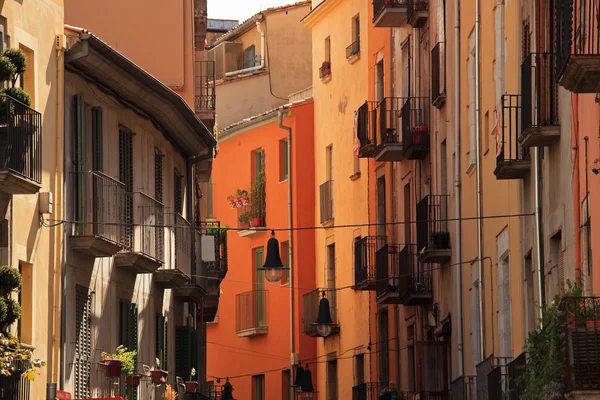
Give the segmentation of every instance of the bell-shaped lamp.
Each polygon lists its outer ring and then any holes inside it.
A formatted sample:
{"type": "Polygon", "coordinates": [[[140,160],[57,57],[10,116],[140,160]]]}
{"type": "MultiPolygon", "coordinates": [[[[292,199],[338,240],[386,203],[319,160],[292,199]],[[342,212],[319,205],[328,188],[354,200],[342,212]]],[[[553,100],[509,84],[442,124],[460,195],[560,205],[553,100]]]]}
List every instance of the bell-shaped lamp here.
{"type": "Polygon", "coordinates": [[[302,386],[304,374],[304,369],[300,363],[296,368],[296,372],[295,379],[293,385],[290,387],[299,388],[302,386]]]}
{"type": "Polygon", "coordinates": [[[301,386],[299,390],[297,391],[300,395],[300,399],[313,399],[313,394],[318,392],[314,388],[312,382],[312,376],[307,363],[303,373],[303,377],[301,386]]]}
{"type": "Polygon", "coordinates": [[[275,233],[273,229],[272,233],[272,237],[268,240],[267,247],[267,251],[264,266],[258,269],[265,271],[265,278],[270,282],[274,283],[280,281],[282,277],[284,271],[290,269],[283,265],[280,257],[279,248],[279,242],[275,237],[275,233]]]}
{"type": "Polygon", "coordinates": [[[334,323],[333,323],[330,312],[330,303],[323,292],[323,296],[319,303],[319,310],[317,320],[312,324],[316,327],[318,335],[322,337],[326,337],[330,335],[332,331],[334,323]]]}

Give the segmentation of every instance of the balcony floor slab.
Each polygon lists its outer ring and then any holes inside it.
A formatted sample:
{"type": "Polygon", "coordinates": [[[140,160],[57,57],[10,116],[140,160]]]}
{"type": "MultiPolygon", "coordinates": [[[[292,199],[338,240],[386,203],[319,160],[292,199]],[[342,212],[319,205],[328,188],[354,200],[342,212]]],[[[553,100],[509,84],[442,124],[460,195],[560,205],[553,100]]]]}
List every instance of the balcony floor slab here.
{"type": "Polygon", "coordinates": [[[419,262],[424,263],[443,263],[451,259],[451,249],[446,249],[426,248],[418,257],[419,262]]]}
{"type": "Polygon", "coordinates": [[[429,152],[429,146],[422,144],[412,144],[406,148],[404,152],[404,159],[413,160],[423,160],[429,152]]]}
{"type": "Polygon", "coordinates": [[[154,282],[158,284],[164,288],[171,289],[181,287],[190,282],[190,277],[180,270],[178,269],[167,269],[161,268],[154,271],[154,282]]]}
{"type": "Polygon", "coordinates": [[[408,8],[406,5],[386,5],[383,9],[373,20],[373,26],[381,28],[386,28],[401,27],[404,20],[406,20],[408,8]]]}
{"type": "Polygon", "coordinates": [[[419,292],[415,291],[411,291],[404,296],[403,300],[403,304],[407,306],[422,306],[430,304],[432,301],[432,293],[428,291],[419,292]]]}
{"type": "Polygon", "coordinates": [[[145,254],[138,252],[123,252],[115,255],[114,260],[115,266],[125,268],[129,271],[138,274],[153,273],[162,266],[162,262],[145,254]]]}
{"type": "Polygon", "coordinates": [[[415,10],[410,16],[407,21],[409,25],[410,25],[414,28],[422,28],[426,25],[428,17],[428,11],[429,10],[426,9],[422,10],[415,10]]]}
{"type": "Polygon", "coordinates": [[[375,158],[376,161],[383,162],[402,161],[404,157],[403,156],[403,151],[402,144],[398,143],[387,143],[382,145],[378,152],[376,153],[375,158]]]}
{"type": "Polygon", "coordinates": [[[238,231],[239,238],[240,237],[247,237],[266,232],[268,230],[265,228],[249,228],[244,230],[238,231]]]}
{"type": "Polygon", "coordinates": [[[395,304],[399,305],[402,304],[402,299],[399,294],[399,293],[394,291],[390,291],[380,296],[377,296],[377,303],[380,304],[395,304]]]}
{"type": "Polygon", "coordinates": [[[497,180],[516,179],[523,179],[530,172],[531,166],[531,160],[507,160],[497,165],[494,171],[494,176],[495,174],[497,180]]]}
{"type": "Polygon", "coordinates": [[[268,332],[268,327],[259,327],[255,328],[251,328],[242,330],[236,332],[238,337],[249,337],[253,336],[266,335],[268,332]]]}
{"type": "Polygon", "coordinates": [[[595,55],[571,55],[567,64],[559,80],[559,84],[568,90],[574,93],[597,93],[600,89],[600,54],[595,55]]]}
{"type": "Polygon", "coordinates": [[[560,126],[556,125],[550,125],[546,126],[541,126],[531,127],[525,130],[519,137],[519,142],[521,146],[526,147],[531,147],[548,146],[556,142],[560,137],[560,126]]]}
{"type": "Polygon", "coordinates": [[[70,241],[71,249],[90,256],[99,258],[106,257],[112,257],[120,251],[122,250],[122,246],[110,240],[98,235],[85,235],[83,236],[71,236],[70,241]]]}
{"type": "Polygon", "coordinates": [[[174,293],[175,297],[182,298],[194,301],[194,302],[199,303],[202,299],[206,293],[204,289],[200,285],[193,283],[189,283],[174,289],[174,293]]]}
{"type": "Polygon", "coordinates": [[[14,172],[9,169],[0,171],[0,190],[6,193],[11,195],[28,194],[33,194],[38,193],[41,188],[41,185],[14,172]]]}

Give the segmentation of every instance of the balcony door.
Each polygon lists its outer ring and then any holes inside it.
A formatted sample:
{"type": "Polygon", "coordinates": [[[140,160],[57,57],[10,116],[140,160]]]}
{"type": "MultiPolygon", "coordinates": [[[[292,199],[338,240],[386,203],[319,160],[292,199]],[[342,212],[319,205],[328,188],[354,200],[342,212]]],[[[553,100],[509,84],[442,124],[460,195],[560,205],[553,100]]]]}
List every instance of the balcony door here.
{"type": "Polygon", "coordinates": [[[126,243],[129,248],[131,248],[133,244],[133,230],[131,225],[133,222],[133,198],[132,194],[133,190],[133,132],[124,127],[121,126],[119,130],[119,179],[125,186],[127,194],[125,208],[125,222],[127,225],[121,231],[125,237],[122,243],[126,243]]]}
{"type": "Polygon", "coordinates": [[[386,206],[387,208],[386,199],[386,185],[385,178],[384,176],[377,179],[377,225],[377,237],[378,235],[377,244],[377,249],[379,249],[385,244],[386,230],[386,206]]]}
{"type": "Polygon", "coordinates": [[[263,266],[264,262],[264,247],[255,249],[255,309],[257,327],[261,327],[266,326],[266,308],[265,283],[264,271],[257,269],[263,266]]]}

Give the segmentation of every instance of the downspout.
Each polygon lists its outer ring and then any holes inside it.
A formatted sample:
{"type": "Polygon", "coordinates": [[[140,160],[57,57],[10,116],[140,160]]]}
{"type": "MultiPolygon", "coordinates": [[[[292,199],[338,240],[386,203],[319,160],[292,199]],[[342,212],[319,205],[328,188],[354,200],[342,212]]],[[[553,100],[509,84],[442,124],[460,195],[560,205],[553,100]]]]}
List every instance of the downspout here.
{"type": "Polygon", "coordinates": [[[263,20],[263,16],[264,15],[260,14],[255,18],[256,22],[256,27],[261,36],[261,44],[260,65],[252,67],[234,71],[227,72],[224,76],[229,77],[255,71],[263,69],[265,66],[265,32],[261,28],[261,21],[263,20]]]}
{"type": "MultiPolygon", "coordinates": [[[[580,181],[580,162],[579,139],[579,131],[577,123],[577,119],[573,118],[575,125],[571,135],[571,146],[573,153],[572,171],[573,175],[573,199],[575,200],[573,209],[575,224],[574,246],[575,250],[574,254],[575,268],[575,279],[583,278],[583,270],[581,262],[581,235],[582,231],[581,216],[581,204],[580,181]]],[[[587,161],[587,144],[588,136],[584,137],[585,145],[585,163],[586,179],[588,170],[587,161]]],[[[578,101],[577,94],[571,94],[576,100],[572,101],[573,107],[572,113],[577,112],[578,108],[578,101]]]]}
{"type": "MultiPolygon", "coordinates": [[[[293,264],[293,248],[293,236],[292,199],[292,151],[291,153],[292,128],[288,126],[283,125],[283,121],[284,115],[283,110],[279,110],[278,115],[278,127],[287,131],[287,143],[288,161],[287,159],[288,175],[287,183],[288,207],[289,239],[288,238],[289,263],[288,268],[290,268],[288,272],[289,276],[290,315],[290,377],[293,377],[294,365],[294,358],[293,356],[295,348],[294,343],[295,339],[294,334],[294,296],[293,287],[294,283],[292,266],[293,264]]],[[[291,394],[293,397],[293,388],[290,387],[291,394]]]]}
{"type": "MultiPolygon", "coordinates": [[[[455,133],[455,175],[456,217],[457,221],[456,226],[456,263],[462,262],[462,227],[461,223],[462,213],[461,174],[461,138],[460,134],[461,130],[460,112],[461,99],[460,95],[461,83],[460,78],[461,74],[460,51],[460,0],[454,1],[455,27],[455,55],[454,64],[455,70],[454,74],[455,78],[454,90],[455,94],[455,102],[454,106],[455,118],[455,133]]],[[[462,267],[457,268],[455,287],[457,302],[457,317],[458,321],[457,332],[458,368],[459,376],[464,376],[463,326],[463,308],[462,267]]]]}
{"type": "Polygon", "coordinates": [[[478,258],[478,286],[480,345],[480,361],[483,361],[485,357],[485,349],[483,299],[483,277],[482,279],[483,270],[481,261],[483,257],[482,228],[481,175],[481,170],[480,137],[481,132],[480,119],[480,24],[480,0],[475,0],[475,88],[476,136],[476,164],[477,226],[478,258]]]}
{"type": "Polygon", "coordinates": [[[540,324],[540,328],[543,328],[543,318],[541,318],[545,302],[544,254],[542,237],[543,233],[542,222],[542,214],[540,198],[541,185],[540,184],[541,177],[540,168],[541,162],[539,152],[539,148],[535,147],[533,151],[535,167],[534,173],[535,207],[536,235],[537,266],[538,274],[537,278],[539,291],[538,289],[540,309],[540,316],[539,320],[540,324]]]}

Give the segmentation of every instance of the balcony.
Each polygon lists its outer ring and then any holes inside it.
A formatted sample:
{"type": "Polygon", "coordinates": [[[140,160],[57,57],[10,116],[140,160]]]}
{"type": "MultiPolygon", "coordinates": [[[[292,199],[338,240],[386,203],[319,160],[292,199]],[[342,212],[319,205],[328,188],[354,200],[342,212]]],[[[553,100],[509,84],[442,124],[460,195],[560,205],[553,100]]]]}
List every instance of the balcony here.
{"type": "Polygon", "coordinates": [[[442,108],[446,101],[446,59],[445,42],[439,42],[434,47],[431,53],[431,93],[432,105],[438,109],[442,108]]]}
{"type": "Polygon", "coordinates": [[[354,288],[357,290],[376,290],[376,253],[382,246],[386,244],[386,237],[370,236],[372,237],[364,237],[354,242],[354,266],[355,284],[354,288]]]}
{"type": "Polygon", "coordinates": [[[347,60],[351,63],[353,63],[360,58],[360,40],[358,39],[346,48],[346,56],[347,60]]]}
{"type": "Polygon", "coordinates": [[[173,289],[183,287],[191,281],[191,277],[192,271],[191,267],[192,257],[191,251],[192,241],[192,228],[190,222],[177,213],[172,216],[169,231],[168,244],[169,242],[169,264],[159,269],[154,272],[154,282],[164,288],[173,289]]]}
{"type": "Polygon", "coordinates": [[[128,195],[124,184],[100,172],[81,172],[73,174],[75,179],[76,215],[76,220],[81,222],[75,224],[70,241],[71,249],[93,257],[110,257],[116,254],[129,244],[125,235],[125,227],[121,224],[125,223],[125,209],[128,195]]]}
{"type": "Polygon", "coordinates": [[[377,130],[376,123],[377,123],[376,110],[377,103],[372,101],[366,101],[358,110],[357,128],[358,148],[358,156],[361,158],[374,157],[378,150],[376,134],[377,130]]]}
{"type": "Polygon", "coordinates": [[[512,357],[496,357],[492,356],[489,357],[477,366],[477,376],[478,394],[481,389],[489,400],[506,400],[509,396],[508,365],[512,360],[512,357]]]}
{"type": "Polygon", "coordinates": [[[519,378],[527,371],[527,353],[524,352],[507,364],[507,376],[508,386],[509,400],[520,400],[524,391],[524,385],[519,378]]]}
{"type": "Polygon", "coordinates": [[[240,237],[252,236],[257,233],[264,232],[266,224],[266,193],[264,184],[259,187],[256,187],[248,196],[246,201],[242,201],[242,199],[238,199],[237,211],[238,223],[238,228],[243,229],[237,232],[240,237]]]}
{"type": "Polygon", "coordinates": [[[529,174],[531,166],[529,152],[528,148],[523,148],[519,143],[518,137],[521,131],[521,95],[503,95],[501,100],[502,104],[502,109],[496,111],[500,113],[500,117],[497,121],[496,132],[497,149],[496,166],[494,173],[497,180],[514,179],[522,179],[529,174]]]}
{"type": "Polygon", "coordinates": [[[320,79],[324,82],[328,82],[331,78],[331,62],[329,61],[324,61],[319,69],[319,75],[320,79]]]}
{"type": "Polygon", "coordinates": [[[424,263],[443,263],[449,261],[451,257],[450,237],[448,229],[448,209],[449,195],[427,195],[417,205],[416,210],[417,224],[417,249],[419,262],[424,263]]]}
{"type": "Polygon", "coordinates": [[[555,2],[554,7],[555,29],[556,78],[561,86],[574,93],[596,93],[600,91],[600,20],[598,16],[600,12],[600,5],[597,0],[565,0],[555,2]]]}
{"type": "Polygon", "coordinates": [[[415,368],[416,372],[416,394],[420,394],[420,398],[424,398],[430,400],[444,400],[448,398],[449,389],[448,386],[448,342],[444,341],[418,341],[416,344],[415,368]]]}
{"type": "Polygon", "coordinates": [[[215,61],[195,61],[195,112],[199,115],[207,111],[214,112],[216,108],[215,73],[215,61]]]}
{"type": "Polygon", "coordinates": [[[391,161],[401,161],[403,157],[402,137],[399,135],[402,127],[402,111],[406,98],[388,97],[382,100],[377,106],[374,115],[376,119],[372,124],[372,128],[375,129],[374,136],[378,144],[375,160],[380,162],[391,161]]]}
{"type": "Polygon", "coordinates": [[[453,400],[475,400],[476,396],[475,376],[461,376],[452,382],[451,386],[450,399],[453,400]]]}
{"type": "Polygon", "coordinates": [[[203,322],[214,322],[217,315],[220,297],[220,285],[212,286],[208,286],[206,290],[206,294],[204,295],[202,307],[202,318],[203,322]]]}
{"type": "Polygon", "coordinates": [[[532,53],[526,58],[521,67],[521,120],[522,124],[519,142],[523,147],[549,146],[560,138],[560,130],[558,114],[558,87],[553,77],[554,63],[554,55],[547,53],[532,53]]]}
{"type": "Polygon", "coordinates": [[[129,245],[124,251],[116,254],[114,260],[115,266],[120,267],[130,272],[138,274],[152,273],[162,266],[164,259],[164,205],[151,197],[141,192],[137,192],[128,197],[128,203],[125,209],[126,214],[129,210],[133,211],[133,224],[125,227],[123,230],[125,239],[129,245]]]}
{"type": "Polygon", "coordinates": [[[562,337],[561,341],[564,370],[564,388],[566,392],[579,392],[585,395],[585,391],[592,391],[597,395],[600,390],[600,344],[600,297],[567,297],[562,299],[558,309],[562,312],[560,324],[562,328],[562,337]]]}
{"type": "Polygon", "coordinates": [[[30,400],[30,381],[27,379],[22,377],[22,373],[26,371],[30,368],[30,361],[18,359],[14,359],[10,361],[6,361],[7,365],[3,365],[3,367],[7,367],[13,371],[11,376],[0,375],[0,399],[15,400],[30,400]]]}
{"type": "Polygon", "coordinates": [[[429,106],[430,108],[429,98],[425,97],[413,97],[407,99],[401,109],[402,125],[402,136],[403,152],[404,158],[411,160],[421,160],[425,158],[429,151],[429,106]]]}
{"type": "Polygon", "coordinates": [[[433,298],[432,291],[432,273],[429,267],[420,267],[417,261],[416,254],[416,246],[412,245],[405,245],[398,255],[399,269],[398,287],[397,290],[400,303],[407,306],[422,306],[430,304],[433,298]]]}
{"type": "Polygon", "coordinates": [[[379,382],[367,382],[357,385],[352,388],[352,400],[378,400],[381,390],[381,386],[379,382]]]}
{"type": "Polygon", "coordinates": [[[399,284],[399,262],[398,258],[400,245],[395,244],[386,244],[377,250],[376,255],[376,295],[378,304],[401,304],[401,299],[398,292],[399,284]]]}
{"type": "Polygon", "coordinates": [[[22,194],[36,194],[41,187],[42,173],[42,115],[24,104],[6,95],[0,95],[0,191],[11,195],[22,194]]]}
{"type": "Polygon", "coordinates": [[[222,228],[217,220],[202,224],[203,235],[196,231],[197,238],[196,243],[201,245],[201,253],[202,257],[199,257],[201,275],[213,278],[208,282],[209,286],[220,283],[226,276],[228,269],[227,228],[222,228]]]}
{"type": "Polygon", "coordinates": [[[318,337],[316,328],[313,324],[317,319],[320,300],[322,297],[322,293],[325,292],[325,296],[329,301],[331,318],[335,325],[332,326],[332,335],[340,332],[340,328],[337,313],[337,291],[334,289],[329,289],[319,288],[303,295],[302,303],[303,317],[303,332],[310,337],[318,337]]]}
{"type": "Polygon", "coordinates": [[[428,0],[407,0],[407,20],[408,24],[415,28],[422,28],[426,25],[428,17],[428,0]]]}
{"type": "Polygon", "coordinates": [[[400,27],[406,18],[408,10],[407,0],[373,0],[373,23],[375,27],[382,27],[387,28],[400,27]]]}
{"type": "Polygon", "coordinates": [[[320,193],[320,221],[322,225],[329,225],[333,223],[334,217],[333,181],[329,180],[323,184],[321,184],[319,189],[320,193]]]}
{"type": "Polygon", "coordinates": [[[267,334],[268,329],[267,324],[267,313],[266,309],[267,301],[267,290],[254,290],[249,292],[241,293],[236,295],[236,332],[238,337],[247,337],[267,334]]]}

